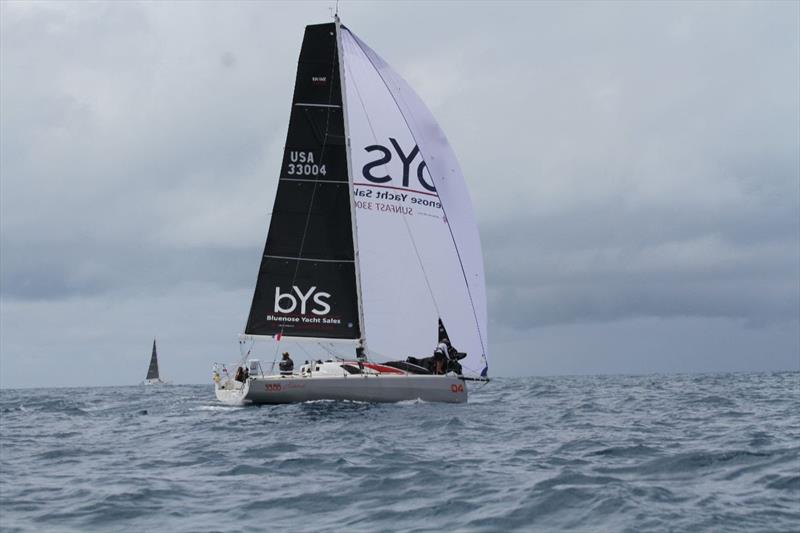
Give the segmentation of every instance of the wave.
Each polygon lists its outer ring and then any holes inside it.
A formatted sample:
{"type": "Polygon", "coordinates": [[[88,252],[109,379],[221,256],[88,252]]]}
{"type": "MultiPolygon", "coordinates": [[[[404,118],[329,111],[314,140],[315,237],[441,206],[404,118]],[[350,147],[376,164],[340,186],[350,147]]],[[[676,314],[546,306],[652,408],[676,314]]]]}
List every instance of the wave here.
{"type": "Polygon", "coordinates": [[[68,390],[0,391],[0,489],[3,494],[3,530],[113,531],[134,530],[210,531],[237,528],[339,531],[403,530],[408,531],[456,530],[707,531],[794,530],[800,521],[796,506],[800,483],[800,418],[796,413],[798,374],[741,374],[729,376],[625,376],[501,379],[470,391],[470,403],[457,406],[414,401],[395,404],[323,401],[281,406],[235,407],[217,403],[209,386],[168,387],[154,394],[136,387],[68,390]]]}

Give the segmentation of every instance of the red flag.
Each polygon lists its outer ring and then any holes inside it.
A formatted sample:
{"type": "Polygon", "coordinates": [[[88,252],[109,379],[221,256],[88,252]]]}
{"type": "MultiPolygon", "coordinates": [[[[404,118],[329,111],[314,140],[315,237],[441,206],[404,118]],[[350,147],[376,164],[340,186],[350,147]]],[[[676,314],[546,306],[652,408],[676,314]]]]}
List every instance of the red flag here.
{"type": "Polygon", "coordinates": [[[273,337],[276,341],[280,341],[282,337],[282,332],[280,332],[273,336],[273,337]]]}

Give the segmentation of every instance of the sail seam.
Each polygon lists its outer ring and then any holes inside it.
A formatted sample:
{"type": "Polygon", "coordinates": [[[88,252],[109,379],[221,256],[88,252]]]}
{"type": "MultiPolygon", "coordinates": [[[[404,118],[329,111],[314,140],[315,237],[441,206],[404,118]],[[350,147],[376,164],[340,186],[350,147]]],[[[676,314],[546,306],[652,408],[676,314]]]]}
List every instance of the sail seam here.
{"type": "Polygon", "coordinates": [[[335,263],[351,263],[355,261],[351,259],[321,259],[302,257],[280,256],[266,254],[265,257],[276,259],[282,259],[296,261],[328,262],[335,263]]]}
{"type": "Polygon", "coordinates": [[[300,178],[281,178],[281,181],[302,182],[310,182],[322,184],[349,184],[349,181],[333,180],[304,179],[300,178]]]}
{"type": "Polygon", "coordinates": [[[306,103],[296,103],[293,105],[298,106],[313,107],[334,108],[340,108],[343,106],[331,104],[306,103]]]}

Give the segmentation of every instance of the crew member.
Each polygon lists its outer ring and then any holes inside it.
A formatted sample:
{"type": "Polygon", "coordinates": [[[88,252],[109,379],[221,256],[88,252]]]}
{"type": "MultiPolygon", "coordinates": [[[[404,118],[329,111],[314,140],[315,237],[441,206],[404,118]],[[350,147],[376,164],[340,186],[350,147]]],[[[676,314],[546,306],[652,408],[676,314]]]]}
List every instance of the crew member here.
{"type": "Polygon", "coordinates": [[[364,371],[364,363],[366,359],[365,351],[363,345],[359,343],[355,351],[358,364],[360,370],[364,371]]]}
{"type": "Polygon", "coordinates": [[[245,381],[244,374],[244,369],[240,366],[239,366],[235,375],[235,380],[240,382],[244,382],[245,381]]]}
{"type": "Polygon", "coordinates": [[[459,352],[452,345],[447,337],[443,337],[438,348],[441,348],[443,344],[446,348],[445,352],[447,356],[446,371],[451,371],[460,376],[463,372],[461,364],[457,361],[464,358],[468,354],[459,352]]]}
{"type": "Polygon", "coordinates": [[[447,354],[448,354],[447,345],[443,341],[439,343],[434,351],[433,358],[433,374],[444,374],[446,371],[446,365],[448,357],[447,354]]]}
{"type": "Polygon", "coordinates": [[[282,359],[279,364],[280,374],[283,375],[290,375],[293,373],[294,365],[293,361],[290,357],[289,352],[284,352],[282,355],[282,359]]]}
{"type": "Polygon", "coordinates": [[[449,358],[451,350],[453,349],[448,338],[444,336],[440,341],[437,346],[436,350],[442,351],[449,358]]]}

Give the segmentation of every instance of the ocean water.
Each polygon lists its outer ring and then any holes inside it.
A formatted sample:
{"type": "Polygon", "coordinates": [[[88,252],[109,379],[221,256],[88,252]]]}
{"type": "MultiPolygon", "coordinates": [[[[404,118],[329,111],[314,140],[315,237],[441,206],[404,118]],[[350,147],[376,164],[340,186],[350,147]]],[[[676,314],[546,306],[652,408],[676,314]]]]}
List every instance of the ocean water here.
{"type": "Polygon", "coordinates": [[[556,531],[800,531],[800,373],[758,374],[617,376],[496,379],[484,387],[472,387],[468,405],[449,405],[412,402],[391,405],[324,402],[279,406],[232,408],[219,405],[210,386],[0,390],[0,528],[4,531],[303,531],[556,531]]]}

